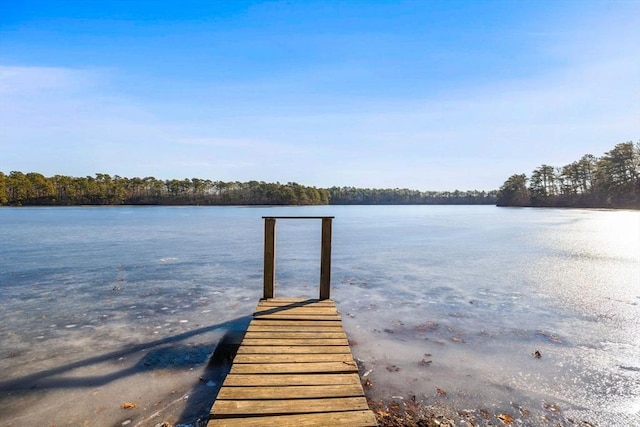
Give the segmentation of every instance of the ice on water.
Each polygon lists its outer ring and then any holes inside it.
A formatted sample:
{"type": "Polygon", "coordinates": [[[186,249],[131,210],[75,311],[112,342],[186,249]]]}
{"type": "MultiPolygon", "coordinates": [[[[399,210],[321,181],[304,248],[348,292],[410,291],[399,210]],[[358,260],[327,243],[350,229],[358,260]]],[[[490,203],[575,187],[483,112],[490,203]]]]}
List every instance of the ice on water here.
{"type": "MultiPolygon", "coordinates": [[[[472,411],[505,412],[534,424],[546,418],[561,423],[570,418],[605,425],[611,418],[630,425],[639,421],[640,399],[640,216],[639,212],[535,209],[503,209],[492,207],[351,207],[291,208],[128,208],[1,209],[0,226],[3,242],[0,251],[0,419],[3,425],[77,425],[89,420],[91,425],[155,425],[163,421],[191,424],[205,415],[228,367],[209,360],[224,334],[243,331],[262,292],[262,215],[334,215],[332,295],[338,305],[354,354],[367,374],[367,392],[378,399],[415,399],[429,405],[472,411]],[[135,402],[135,409],[121,409],[122,402],[135,402]]],[[[318,297],[320,221],[278,221],[276,296],[318,297]]]]}

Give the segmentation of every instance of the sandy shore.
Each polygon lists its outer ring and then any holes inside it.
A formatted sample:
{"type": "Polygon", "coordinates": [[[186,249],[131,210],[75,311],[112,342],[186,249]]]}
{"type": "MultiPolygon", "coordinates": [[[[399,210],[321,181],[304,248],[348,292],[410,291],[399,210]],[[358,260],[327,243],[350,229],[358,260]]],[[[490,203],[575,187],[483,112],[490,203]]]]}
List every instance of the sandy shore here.
{"type": "MultiPolygon", "coordinates": [[[[511,413],[503,412],[494,412],[486,408],[457,410],[437,402],[418,401],[414,395],[407,399],[403,398],[398,398],[386,400],[374,400],[368,399],[369,406],[374,412],[380,427],[443,427],[466,426],[470,427],[489,426],[568,426],[593,427],[597,425],[586,420],[575,419],[567,417],[554,407],[547,408],[548,413],[543,415],[534,415],[526,408],[515,408],[511,413]]],[[[613,421],[610,425],[621,425],[613,421]]]]}

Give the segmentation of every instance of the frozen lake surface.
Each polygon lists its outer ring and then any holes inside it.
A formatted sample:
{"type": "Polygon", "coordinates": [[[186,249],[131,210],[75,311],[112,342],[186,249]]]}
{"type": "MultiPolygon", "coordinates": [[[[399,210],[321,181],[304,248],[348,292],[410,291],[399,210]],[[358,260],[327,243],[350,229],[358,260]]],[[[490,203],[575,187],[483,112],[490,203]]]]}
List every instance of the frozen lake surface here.
{"type": "MultiPolygon", "coordinates": [[[[368,393],[374,400],[409,402],[413,396],[424,405],[455,413],[461,419],[470,414],[489,425],[499,424],[497,414],[509,414],[517,425],[640,425],[640,211],[495,208],[491,206],[327,206],[286,208],[200,207],[0,208],[0,426],[50,425],[63,426],[154,426],[164,421],[193,425],[207,413],[227,367],[208,360],[226,332],[243,331],[262,293],[263,215],[335,215],[333,231],[332,296],[341,311],[354,354],[366,375],[368,393]],[[124,402],[136,404],[132,409],[122,409],[124,402]]],[[[278,221],[276,296],[318,297],[320,221],[278,221]]]]}

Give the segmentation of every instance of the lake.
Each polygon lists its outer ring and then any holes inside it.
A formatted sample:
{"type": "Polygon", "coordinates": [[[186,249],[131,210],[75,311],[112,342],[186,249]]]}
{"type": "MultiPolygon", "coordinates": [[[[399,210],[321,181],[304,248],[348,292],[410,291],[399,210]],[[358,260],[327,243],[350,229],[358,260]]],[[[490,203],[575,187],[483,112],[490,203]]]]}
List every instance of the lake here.
{"type": "MultiPolygon", "coordinates": [[[[164,421],[192,425],[205,415],[228,367],[207,362],[223,334],[245,328],[262,292],[263,215],[333,215],[332,296],[342,314],[344,325],[367,383],[367,394],[374,400],[418,403],[455,417],[495,426],[498,414],[509,414],[520,425],[640,425],[640,211],[499,208],[490,206],[325,206],[317,207],[125,207],[0,208],[0,426],[50,425],[63,426],[154,426],[164,421]],[[124,402],[134,403],[136,408],[122,409],[124,402]]],[[[317,297],[319,276],[320,221],[278,220],[276,296],[317,297]]]]}

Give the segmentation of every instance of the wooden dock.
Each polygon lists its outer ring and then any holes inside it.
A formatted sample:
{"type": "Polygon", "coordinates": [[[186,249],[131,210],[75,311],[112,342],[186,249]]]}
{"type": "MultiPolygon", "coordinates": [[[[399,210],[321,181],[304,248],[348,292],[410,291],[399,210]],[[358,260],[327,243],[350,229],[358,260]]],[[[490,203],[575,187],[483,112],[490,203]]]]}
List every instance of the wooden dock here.
{"type": "Polygon", "coordinates": [[[375,415],[369,410],[361,385],[357,366],[353,359],[340,318],[333,300],[266,299],[260,302],[227,376],[212,408],[208,427],[233,426],[317,426],[334,425],[357,426],[377,426],[375,415]]]}
{"type": "Polygon", "coordinates": [[[212,407],[208,427],[242,426],[377,426],[376,418],[368,407],[359,376],[335,303],[330,298],[331,242],[332,217],[265,217],[264,262],[264,297],[259,303],[225,380],[212,407]],[[322,219],[322,238],[319,299],[274,298],[275,272],[275,226],[277,219],[322,219]]]}

